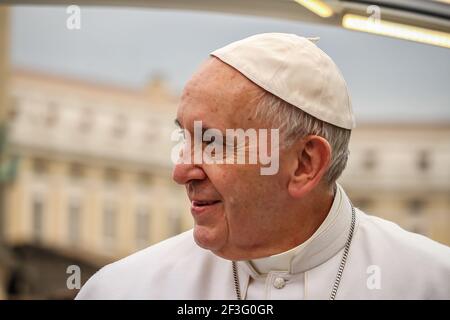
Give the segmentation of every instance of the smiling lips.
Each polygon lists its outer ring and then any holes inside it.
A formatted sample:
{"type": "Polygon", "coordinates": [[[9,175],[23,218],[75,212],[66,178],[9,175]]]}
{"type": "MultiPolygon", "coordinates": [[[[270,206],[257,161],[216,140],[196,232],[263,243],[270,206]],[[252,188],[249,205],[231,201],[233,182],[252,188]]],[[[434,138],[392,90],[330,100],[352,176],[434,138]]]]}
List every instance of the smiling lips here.
{"type": "Polygon", "coordinates": [[[198,201],[194,200],[193,202],[192,200],[192,206],[200,207],[212,205],[217,203],[221,201],[219,200],[203,201],[198,201]]]}
{"type": "Polygon", "coordinates": [[[191,203],[191,213],[196,216],[203,213],[207,212],[213,209],[218,204],[222,202],[219,200],[201,200],[203,201],[197,200],[193,200],[191,203]]]}

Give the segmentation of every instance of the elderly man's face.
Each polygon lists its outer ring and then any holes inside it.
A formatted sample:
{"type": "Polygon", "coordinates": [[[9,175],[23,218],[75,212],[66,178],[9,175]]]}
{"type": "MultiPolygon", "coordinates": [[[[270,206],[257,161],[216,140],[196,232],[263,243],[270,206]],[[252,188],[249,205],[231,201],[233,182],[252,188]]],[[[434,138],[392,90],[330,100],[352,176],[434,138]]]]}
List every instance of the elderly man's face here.
{"type": "MultiPolygon", "coordinates": [[[[271,241],[277,241],[276,237],[282,235],[284,226],[289,223],[283,216],[283,209],[289,198],[287,191],[289,175],[283,172],[283,158],[280,153],[280,168],[275,175],[261,175],[261,164],[176,164],[173,173],[173,178],[177,183],[185,185],[188,196],[191,201],[191,212],[195,221],[194,236],[198,245],[215,253],[220,256],[231,259],[241,259],[250,258],[247,254],[256,254],[271,241]]],[[[215,58],[211,58],[202,66],[185,87],[177,113],[177,122],[193,136],[194,121],[202,121],[203,128],[215,128],[224,133],[226,129],[270,129],[270,121],[264,122],[253,117],[254,111],[263,91],[234,69],[215,58]]],[[[184,153],[193,152],[193,145],[191,150],[184,149],[184,153]]]]}

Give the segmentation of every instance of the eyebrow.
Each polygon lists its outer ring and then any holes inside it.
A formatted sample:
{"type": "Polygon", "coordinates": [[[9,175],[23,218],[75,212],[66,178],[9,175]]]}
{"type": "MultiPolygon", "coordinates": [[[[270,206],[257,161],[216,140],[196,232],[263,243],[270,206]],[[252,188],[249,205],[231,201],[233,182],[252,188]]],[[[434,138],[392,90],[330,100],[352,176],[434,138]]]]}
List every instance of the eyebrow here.
{"type": "MultiPolygon", "coordinates": [[[[184,129],[179,120],[177,119],[174,120],[175,125],[179,127],[180,129],[184,129]]],[[[205,132],[206,131],[210,129],[210,128],[206,126],[207,127],[203,126],[202,129],[202,136],[205,132]]],[[[223,136],[223,132],[219,129],[215,128],[220,131],[223,136]]]]}

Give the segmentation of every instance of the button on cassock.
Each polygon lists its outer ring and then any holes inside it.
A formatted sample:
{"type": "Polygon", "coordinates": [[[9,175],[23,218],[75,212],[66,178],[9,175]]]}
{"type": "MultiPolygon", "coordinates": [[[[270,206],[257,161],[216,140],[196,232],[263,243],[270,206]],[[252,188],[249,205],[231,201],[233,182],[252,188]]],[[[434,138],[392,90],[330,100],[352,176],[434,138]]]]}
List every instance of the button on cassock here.
{"type": "Polygon", "coordinates": [[[282,289],[285,285],[285,280],[283,278],[279,277],[277,277],[274,281],[273,286],[274,284],[274,287],[278,289],[282,289]]]}

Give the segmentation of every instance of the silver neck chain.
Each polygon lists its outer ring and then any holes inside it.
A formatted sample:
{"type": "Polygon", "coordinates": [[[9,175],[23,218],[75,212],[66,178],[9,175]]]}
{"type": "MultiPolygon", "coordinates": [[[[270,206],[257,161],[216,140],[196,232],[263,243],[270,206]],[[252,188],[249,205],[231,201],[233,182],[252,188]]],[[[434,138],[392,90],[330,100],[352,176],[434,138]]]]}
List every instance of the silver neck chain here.
{"type": "MultiPolygon", "coordinates": [[[[343,273],[346,263],[351,242],[352,242],[353,235],[355,227],[355,222],[356,218],[355,209],[352,204],[352,218],[349,232],[347,240],[345,245],[343,254],[334,283],[330,296],[329,300],[335,300],[336,295],[342,278],[343,273]]],[[[236,262],[232,260],[232,264],[234,283],[236,296],[237,300],[242,300],[241,296],[239,280],[238,275],[236,262]]]]}

